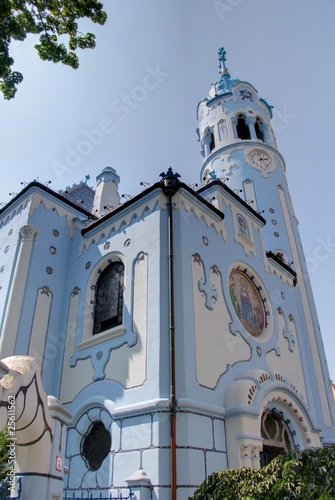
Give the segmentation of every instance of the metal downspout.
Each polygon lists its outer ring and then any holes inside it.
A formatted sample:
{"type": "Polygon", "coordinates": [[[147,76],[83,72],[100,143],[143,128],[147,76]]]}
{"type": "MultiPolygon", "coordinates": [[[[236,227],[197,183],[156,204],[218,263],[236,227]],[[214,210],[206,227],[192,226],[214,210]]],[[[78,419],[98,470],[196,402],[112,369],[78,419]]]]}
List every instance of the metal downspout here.
{"type": "Polygon", "coordinates": [[[171,458],[171,500],[176,500],[177,480],[176,457],[176,394],[175,371],[175,329],[174,306],[174,288],[173,237],[173,215],[172,198],[170,194],[168,197],[168,266],[169,280],[169,339],[170,361],[170,436],[171,458]]]}
{"type": "Polygon", "coordinates": [[[170,166],[167,174],[160,174],[163,178],[163,191],[168,200],[167,204],[168,214],[168,277],[169,299],[169,344],[170,366],[170,379],[169,377],[170,389],[169,399],[170,407],[170,473],[171,489],[170,500],[176,500],[177,494],[176,438],[176,384],[175,361],[175,321],[174,298],[174,271],[173,232],[173,211],[172,198],[178,189],[178,180],[179,174],[173,172],[170,166]]]}

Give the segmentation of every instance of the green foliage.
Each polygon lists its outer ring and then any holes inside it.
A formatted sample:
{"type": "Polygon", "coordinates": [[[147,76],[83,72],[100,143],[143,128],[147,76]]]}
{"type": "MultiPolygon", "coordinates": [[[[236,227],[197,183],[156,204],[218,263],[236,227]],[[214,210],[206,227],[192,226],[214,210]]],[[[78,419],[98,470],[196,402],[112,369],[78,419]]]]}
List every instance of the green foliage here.
{"type": "Polygon", "coordinates": [[[17,86],[23,79],[22,73],[12,70],[14,61],[9,52],[11,40],[23,41],[30,34],[40,35],[39,42],[35,47],[41,59],[56,63],[60,62],[75,69],[79,67],[79,60],[77,55],[74,51],[78,48],[82,49],[95,47],[95,36],[91,33],[82,34],[78,29],[78,19],[89,18],[93,23],[104,24],[107,18],[101,2],[97,0],[0,0],[0,90],[6,100],[14,97],[17,90],[17,86]],[[68,48],[63,42],[59,41],[59,37],[66,35],[68,48]]]}
{"type": "Polygon", "coordinates": [[[293,499],[310,500],[330,500],[335,498],[335,445],[329,448],[311,448],[303,451],[293,450],[284,455],[280,455],[266,466],[259,470],[244,468],[237,470],[227,469],[213,474],[202,483],[189,500],[277,500],[282,499],[289,500],[293,499]]]}
{"type": "Polygon", "coordinates": [[[5,427],[0,433],[0,481],[4,480],[7,476],[7,474],[9,470],[9,457],[8,446],[9,437],[7,428],[5,427]]]}

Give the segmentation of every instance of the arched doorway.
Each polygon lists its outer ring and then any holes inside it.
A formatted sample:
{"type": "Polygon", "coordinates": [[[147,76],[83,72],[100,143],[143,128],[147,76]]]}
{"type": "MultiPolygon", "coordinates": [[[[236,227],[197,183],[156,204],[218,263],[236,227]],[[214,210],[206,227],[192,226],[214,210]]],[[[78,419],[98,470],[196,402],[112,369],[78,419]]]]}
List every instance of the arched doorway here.
{"type": "Polygon", "coordinates": [[[261,421],[261,436],[263,439],[263,449],[260,455],[260,463],[261,467],[271,462],[276,456],[288,452],[292,447],[292,445],[289,432],[285,424],[282,412],[275,410],[270,410],[263,413],[261,421]]]}

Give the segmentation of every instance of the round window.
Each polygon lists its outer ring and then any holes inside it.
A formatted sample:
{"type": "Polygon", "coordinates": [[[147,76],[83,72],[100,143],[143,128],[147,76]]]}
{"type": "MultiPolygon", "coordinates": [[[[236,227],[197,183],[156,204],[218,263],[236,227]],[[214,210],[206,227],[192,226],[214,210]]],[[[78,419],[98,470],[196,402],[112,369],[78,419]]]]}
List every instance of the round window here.
{"type": "Polygon", "coordinates": [[[102,463],[109,453],[111,446],[111,436],[109,432],[101,421],[94,421],[82,439],[81,448],[81,454],[85,462],[88,469],[92,471],[96,471],[101,467],[102,463]]]}
{"type": "Polygon", "coordinates": [[[230,296],[235,312],[246,331],[253,336],[257,336],[261,334],[266,324],[266,313],[264,309],[264,304],[259,289],[247,275],[247,274],[234,268],[229,275],[229,288],[230,296]]]}

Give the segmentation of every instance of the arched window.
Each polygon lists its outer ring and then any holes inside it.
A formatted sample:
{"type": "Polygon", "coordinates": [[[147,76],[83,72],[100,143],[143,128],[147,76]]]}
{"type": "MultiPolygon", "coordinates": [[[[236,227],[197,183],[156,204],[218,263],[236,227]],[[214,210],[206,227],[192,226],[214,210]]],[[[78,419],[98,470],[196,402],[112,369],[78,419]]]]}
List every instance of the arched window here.
{"type": "Polygon", "coordinates": [[[124,267],[123,262],[112,262],[107,268],[103,270],[97,282],[96,287],[93,334],[97,334],[122,323],[123,299],[124,267]]]}
{"type": "Polygon", "coordinates": [[[258,117],[255,123],[255,129],[256,137],[260,140],[264,142],[264,136],[262,130],[262,125],[263,125],[260,119],[258,117]]]}
{"type": "Polygon", "coordinates": [[[211,153],[215,147],[215,139],[213,131],[211,129],[208,131],[208,135],[210,138],[211,139],[209,147],[211,153]]]}
{"type": "Polygon", "coordinates": [[[237,133],[238,138],[245,140],[251,139],[250,132],[249,128],[246,122],[246,118],[242,114],[238,116],[237,125],[236,127],[237,133]]]}
{"type": "Polygon", "coordinates": [[[282,413],[274,410],[272,411],[267,411],[262,415],[261,434],[263,441],[263,450],[261,453],[261,466],[266,465],[277,456],[288,452],[292,447],[289,433],[284,421],[282,413]]]}

